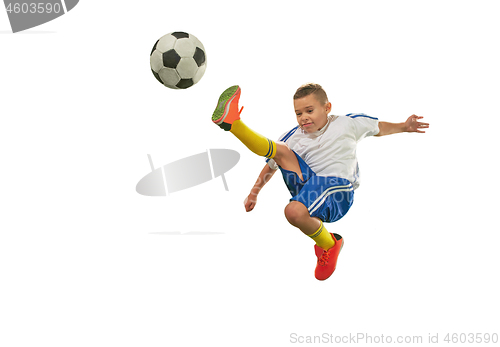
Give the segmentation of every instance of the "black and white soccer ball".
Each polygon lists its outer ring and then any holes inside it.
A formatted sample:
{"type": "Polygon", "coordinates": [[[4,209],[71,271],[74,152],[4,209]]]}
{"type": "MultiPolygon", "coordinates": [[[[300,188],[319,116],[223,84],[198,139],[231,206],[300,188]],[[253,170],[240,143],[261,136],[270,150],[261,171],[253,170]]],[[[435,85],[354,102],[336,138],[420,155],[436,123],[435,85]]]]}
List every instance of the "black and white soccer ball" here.
{"type": "Polygon", "coordinates": [[[151,69],[154,75],[159,82],[168,87],[174,89],[186,89],[197,83],[201,79],[205,72],[206,66],[206,56],[204,46],[194,35],[183,32],[172,32],[161,37],[155,44],[150,55],[150,63],[151,69]]]}

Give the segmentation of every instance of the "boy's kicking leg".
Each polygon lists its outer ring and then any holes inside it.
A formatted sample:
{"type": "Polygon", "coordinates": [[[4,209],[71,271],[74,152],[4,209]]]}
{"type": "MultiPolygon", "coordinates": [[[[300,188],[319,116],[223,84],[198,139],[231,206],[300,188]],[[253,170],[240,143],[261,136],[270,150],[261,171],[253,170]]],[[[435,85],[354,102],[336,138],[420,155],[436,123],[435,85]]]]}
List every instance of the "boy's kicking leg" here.
{"type": "Polygon", "coordinates": [[[292,171],[297,173],[301,180],[303,179],[300,166],[294,153],[286,144],[273,141],[263,136],[249,128],[241,121],[240,116],[241,110],[238,110],[238,103],[241,91],[240,86],[234,86],[227,89],[221,95],[217,107],[212,116],[212,121],[224,130],[229,131],[234,135],[246,146],[257,155],[272,159],[274,159],[279,166],[286,170],[292,171]]]}

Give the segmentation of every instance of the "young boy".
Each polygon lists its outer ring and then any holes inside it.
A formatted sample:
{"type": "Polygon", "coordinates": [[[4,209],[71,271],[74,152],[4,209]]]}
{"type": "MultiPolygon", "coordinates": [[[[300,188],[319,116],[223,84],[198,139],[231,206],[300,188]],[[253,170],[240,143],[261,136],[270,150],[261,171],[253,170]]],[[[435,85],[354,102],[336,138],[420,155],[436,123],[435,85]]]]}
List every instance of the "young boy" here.
{"type": "Polygon", "coordinates": [[[413,115],[404,123],[379,122],[377,118],[370,117],[363,114],[349,114],[345,116],[329,116],[331,105],[321,85],[309,83],[299,87],[294,96],[294,105],[298,126],[282,135],[278,143],[266,138],[250,129],[241,121],[238,103],[241,92],[240,86],[232,86],[222,93],[211,120],[223,129],[232,133],[253,152],[268,159],[266,164],[245,202],[246,211],[250,211],[255,207],[257,194],[279,168],[292,197],[285,209],[285,216],[289,222],[315,241],[315,253],[318,258],[314,276],[319,280],[324,280],[331,276],[336,267],[337,259],[344,242],[340,235],[328,232],[323,223],[335,222],[345,215],[353,203],[354,190],[359,186],[359,171],[356,156],[356,143],[367,136],[381,136],[404,132],[413,132],[424,133],[421,128],[428,128],[429,124],[419,122],[420,117],[413,115]]]}

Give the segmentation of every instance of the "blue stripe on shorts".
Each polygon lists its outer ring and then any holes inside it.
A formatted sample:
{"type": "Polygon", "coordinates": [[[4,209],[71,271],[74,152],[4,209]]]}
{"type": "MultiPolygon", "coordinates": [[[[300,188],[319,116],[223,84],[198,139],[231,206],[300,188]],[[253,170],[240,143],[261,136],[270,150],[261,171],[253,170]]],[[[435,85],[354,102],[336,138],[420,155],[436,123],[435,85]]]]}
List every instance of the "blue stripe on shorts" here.
{"type": "Polygon", "coordinates": [[[298,160],[302,175],[303,180],[294,172],[280,168],[285,182],[292,196],[291,201],[298,201],[304,204],[312,217],[316,217],[325,222],[333,222],[342,218],[352,206],[354,193],[353,187],[349,180],[337,177],[333,177],[317,176],[299,155],[294,152],[298,160]]]}

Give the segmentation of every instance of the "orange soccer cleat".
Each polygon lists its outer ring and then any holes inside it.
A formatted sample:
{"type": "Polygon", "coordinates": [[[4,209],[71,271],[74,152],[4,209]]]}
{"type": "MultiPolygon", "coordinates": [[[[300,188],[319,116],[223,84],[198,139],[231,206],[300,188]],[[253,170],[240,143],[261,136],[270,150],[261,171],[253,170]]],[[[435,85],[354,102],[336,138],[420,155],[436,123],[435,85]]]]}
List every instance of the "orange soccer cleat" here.
{"type": "Polygon", "coordinates": [[[223,92],[219,98],[217,107],[214,112],[212,117],[212,121],[220,127],[226,131],[232,130],[230,129],[234,121],[240,119],[240,114],[243,109],[243,107],[238,112],[238,103],[241,92],[240,86],[236,85],[231,87],[230,87],[223,92]]]}
{"type": "Polygon", "coordinates": [[[320,246],[315,245],[315,253],[318,259],[317,264],[315,271],[315,275],[316,279],[321,280],[325,280],[330,277],[335,270],[336,269],[337,259],[342,248],[344,243],[343,238],[339,235],[334,233],[330,233],[335,240],[335,245],[327,250],[323,250],[320,246]]]}

